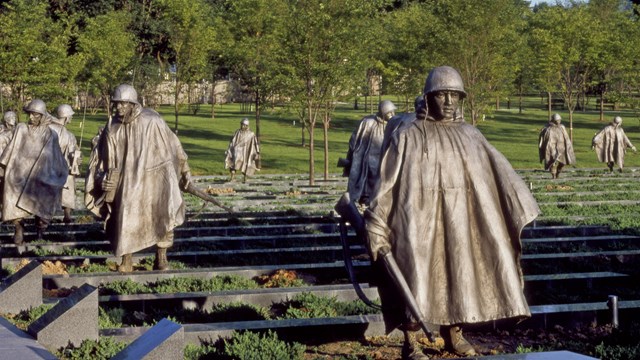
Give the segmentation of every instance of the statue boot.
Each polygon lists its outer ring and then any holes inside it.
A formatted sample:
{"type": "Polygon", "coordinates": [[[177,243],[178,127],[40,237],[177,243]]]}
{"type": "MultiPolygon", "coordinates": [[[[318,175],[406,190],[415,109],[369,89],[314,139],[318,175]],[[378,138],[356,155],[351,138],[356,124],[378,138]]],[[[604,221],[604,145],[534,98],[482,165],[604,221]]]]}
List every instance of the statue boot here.
{"type": "Polygon", "coordinates": [[[15,244],[18,246],[20,246],[24,244],[24,226],[20,220],[14,220],[15,230],[13,239],[15,244]]]}
{"type": "Polygon", "coordinates": [[[233,181],[234,181],[235,175],[235,170],[231,170],[230,173],[230,182],[233,181]]]}
{"type": "Polygon", "coordinates": [[[167,257],[167,248],[157,248],[157,251],[154,266],[154,270],[158,270],[162,271],[169,270],[170,266],[167,257]]]}
{"type": "Polygon", "coordinates": [[[132,254],[124,254],[123,256],[122,254],[122,259],[121,263],[118,267],[118,271],[121,272],[126,273],[131,272],[133,271],[132,254]]]}
{"type": "Polygon", "coordinates": [[[403,330],[404,336],[404,342],[402,350],[402,360],[428,360],[429,358],[422,350],[416,338],[418,331],[403,330]]]}
{"type": "Polygon", "coordinates": [[[464,338],[462,334],[462,329],[458,326],[453,325],[449,326],[440,326],[440,334],[444,341],[445,345],[445,350],[455,354],[459,356],[473,356],[477,355],[477,353],[472,345],[464,338]]]}
{"type": "Polygon", "coordinates": [[[71,215],[71,209],[67,207],[63,207],[64,214],[63,221],[66,224],[73,223],[74,221],[73,217],[71,215]]]}
{"type": "Polygon", "coordinates": [[[43,240],[44,238],[44,232],[46,229],[48,225],[48,223],[42,219],[36,217],[37,235],[37,240],[43,240]]]}

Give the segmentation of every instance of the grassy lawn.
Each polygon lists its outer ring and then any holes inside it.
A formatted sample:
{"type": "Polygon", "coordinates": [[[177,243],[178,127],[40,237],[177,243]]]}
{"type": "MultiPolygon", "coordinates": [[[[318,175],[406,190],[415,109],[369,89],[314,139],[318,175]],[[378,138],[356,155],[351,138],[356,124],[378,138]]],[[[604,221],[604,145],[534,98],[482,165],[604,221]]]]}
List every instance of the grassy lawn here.
{"type": "MultiPolygon", "coordinates": [[[[201,105],[197,115],[186,114],[186,106],[180,116],[179,137],[190,159],[190,166],[194,175],[207,175],[226,174],[224,167],[224,153],[233,134],[244,116],[251,120],[251,130],[256,131],[253,113],[242,112],[239,103],[215,106],[216,119],[210,119],[210,105],[201,105]]],[[[493,145],[507,157],[516,169],[541,169],[537,149],[538,133],[547,122],[547,113],[539,98],[526,98],[524,113],[520,114],[514,102],[509,111],[503,103],[503,108],[489,115],[477,126],[493,145]]],[[[309,148],[301,146],[301,128],[294,111],[286,107],[277,107],[263,111],[261,123],[261,139],[262,173],[271,174],[285,173],[300,174],[308,173],[309,148]]],[[[578,168],[607,167],[598,162],[590,148],[592,136],[616,115],[623,116],[623,126],[627,135],[634,144],[640,147],[639,124],[636,116],[632,111],[605,112],[605,122],[600,122],[598,112],[592,109],[587,112],[574,112],[574,146],[578,168]]],[[[329,172],[334,173],[342,171],[336,167],[338,158],[346,155],[349,137],[358,120],[374,111],[363,111],[362,100],[360,110],[354,110],[352,104],[339,104],[334,115],[329,133],[329,172]]],[[[104,125],[107,117],[104,113],[86,116],[82,145],[85,165],[88,161],[91,138],[97,133],[98,127],[104,125]]],[[[315,170],[319,177],[323,171],[323,138],[321,124],[317,124],[315,138],[315,170]]],[[[174,126],[173,107],[163,106],[158,109],[170,126],[174,126]]],[[[80,140],[82,115],[78,114],[68,127],[80,140]]],[[[640,167],[640,155],[629,153],[625,159],[627,167],[640,167]]],[[[569,129],[568,111],[557,111],[563,116],[563,124],[569,129]]],[[[393,102],[399,103],[399,98],[389,97],[393,102]]]]}

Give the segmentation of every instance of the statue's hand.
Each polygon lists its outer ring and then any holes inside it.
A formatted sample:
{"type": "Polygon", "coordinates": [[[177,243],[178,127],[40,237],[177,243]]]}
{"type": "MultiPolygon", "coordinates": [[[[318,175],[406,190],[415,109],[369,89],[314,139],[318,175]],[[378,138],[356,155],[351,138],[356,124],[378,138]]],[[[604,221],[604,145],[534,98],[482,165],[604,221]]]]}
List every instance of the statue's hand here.
{"type": "Polygon", "coordinates": [[[103,191],[107,192],[112,191],[114,191],[116,188],[117,182],[113,180],[108,179],[105,177],[102,182],[101,186],[103,191]]]}
{"type": "Polygon", "coordinates": [[[187,189],[191,182],[191,176],[190,171],[187,171],[182,173],[181,178],[179,184],[181,189],[187,189]]]}

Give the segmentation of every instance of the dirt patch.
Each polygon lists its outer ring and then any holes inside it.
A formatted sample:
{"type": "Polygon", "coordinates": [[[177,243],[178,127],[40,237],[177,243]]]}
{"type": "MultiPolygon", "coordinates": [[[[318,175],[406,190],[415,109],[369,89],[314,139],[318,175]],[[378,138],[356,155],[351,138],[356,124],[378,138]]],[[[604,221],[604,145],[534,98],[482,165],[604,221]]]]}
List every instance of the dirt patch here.
{"type": "MultiPolygon", "coordinates": [[[[508,331],[476,332],[465,332],[465,338],[472,343],[478,352],[483,356],[540,351],[565,350],[592,356],[593,348],[612,336],[613,330],[609,325],[568,329],[558,326],[550,330],[532,329],[508,331]]],[[[313,346],[309,346],[305,358],[309,359],[365,359],[388,360],[401,359],[403,339],[381,336],[366,339],[360,342],[356,341],[339,341],[313,346]]],[[[434,359],[450,359],[463,358],[444,350],[444,341],[440,338],[436,338],[436,343],[430,343],[425,337],[419,340],[423,347],[423,351],[434,359]]]]}

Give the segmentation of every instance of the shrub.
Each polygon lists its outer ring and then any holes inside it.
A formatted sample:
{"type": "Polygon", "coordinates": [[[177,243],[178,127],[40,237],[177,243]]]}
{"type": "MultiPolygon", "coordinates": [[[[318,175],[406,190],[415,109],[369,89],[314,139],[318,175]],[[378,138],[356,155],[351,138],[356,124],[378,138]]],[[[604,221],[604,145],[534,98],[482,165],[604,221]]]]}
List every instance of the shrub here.
{"type": "Polygon", "coordinates": [[[79,359],[106,360],[111,358],[127,346],[127,343],[117,341],[110,337],[104,337],[106,338],[101,338],[97,341],[93,340],[84,340],[79,347],[68,346],[59,350],[55,355],[61,359],[79,359]]]}
{"type": "Polygon", "coordinates": [[[303,359],[304,353],[307,348],[303,345],[295,342],[290,344],[278,339],[277,335],[270,330],[263,334],[251,332],[245,332],[237,333],[229,340],[225,340],[225,354],[235,359],[242,360],[280,359],[284,360],[288,359],[293,360],[303,359]]]}

